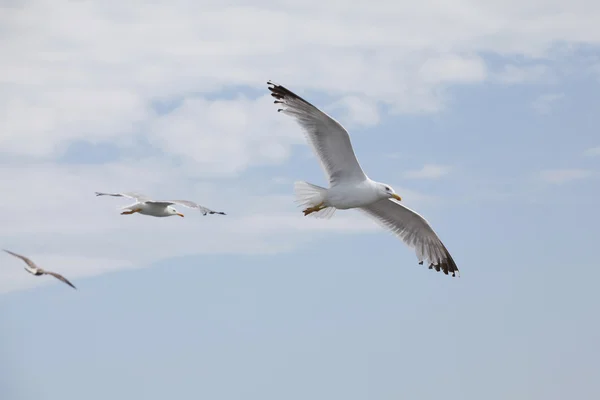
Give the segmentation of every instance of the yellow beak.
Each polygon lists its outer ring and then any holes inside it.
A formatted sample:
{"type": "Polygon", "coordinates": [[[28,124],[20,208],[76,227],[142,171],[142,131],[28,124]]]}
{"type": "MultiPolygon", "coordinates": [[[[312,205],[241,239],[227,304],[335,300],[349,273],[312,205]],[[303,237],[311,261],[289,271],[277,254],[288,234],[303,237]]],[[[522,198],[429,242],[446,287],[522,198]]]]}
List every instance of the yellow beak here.
{"type": "Polygon", "coordinates": [[[401,201],[401,197],[399,195],[395,194],[393,194],[392,197],[393,198],[399,201],[401,201]]]}
{"type": "Polygon", "coordinates": [[[181,216],[179,217],[184,217],[184,215],[180,213],[177,213],[177,215],[181,216]]]}

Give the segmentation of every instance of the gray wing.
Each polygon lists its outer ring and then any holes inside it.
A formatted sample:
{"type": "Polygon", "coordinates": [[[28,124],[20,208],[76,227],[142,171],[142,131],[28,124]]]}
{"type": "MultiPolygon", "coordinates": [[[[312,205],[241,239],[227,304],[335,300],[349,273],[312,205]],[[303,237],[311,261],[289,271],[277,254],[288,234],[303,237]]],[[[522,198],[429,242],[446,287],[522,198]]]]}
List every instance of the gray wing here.
{"type": "Polygon", "coordinates": [[[366,213],[382,225],[387,228],[404,241],[409,247],[414,248],[420,264],[422,265],[423,261],[427,261],[430,269],[434,268],[438,271],[442,270],[445,274],[452,273],[452,277],[458,272],[458,268],[448,251],[430,225],[422,216],[393,200],[385,199],[376,202],[369,206],[360,209],[366,213]]]}
{"type": "Polygon", "coordinates": [[[139,202],[144,202],[152,200],[149,197],[142,194],[137,193],[133,192],[115,193],[111,193],[95,192],[96,196],[104,196],[121,197],[130,198],[135,200],[139,202]]]}
{"type": "Polygon", "coordinates": [[[271,96],[277,99],[274,103],[283,105],[278,111],[291,116],[301,125],[310,145],[311,145],[328,177],[331,186],[347,181],[359,181],[367,179],[354,153],[348,133],[342,125],[322,111],[286,88],[268,81],[271,96]]]}
{"type": "Polygon", "coordinates": [[[76,287],[69,281],[61,275],[60,274],[49,271],[44,271],[44,274],[50,275],[58,279],[67,284],[73,288],[76,289],[76,287]]]}
{"type": "Polygon", "coordinates": [[[201,211],[203,215],[211,214],[226,215],[224,212],[216,211],[210,209],[199,205],[194,202],[186,200],[167,200],[169,201],[154,202],[150,202],[150,203],[170,205],[171,204],[179,204],[189,208],[197,209],[201,211]]]}
{"type": "Polygon", "coordinates": [[[33,268],[39,268],[33,261],[26,257],[10,251],[8,250],[3,250],[6,252],[22,260],[28,265],[33,268]]]}

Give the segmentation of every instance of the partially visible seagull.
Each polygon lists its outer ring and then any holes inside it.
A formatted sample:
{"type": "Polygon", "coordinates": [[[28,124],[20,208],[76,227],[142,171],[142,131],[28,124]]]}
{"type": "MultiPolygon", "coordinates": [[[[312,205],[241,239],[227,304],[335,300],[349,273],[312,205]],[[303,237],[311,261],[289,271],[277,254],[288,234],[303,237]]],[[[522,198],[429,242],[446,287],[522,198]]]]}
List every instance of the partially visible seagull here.
{"type": "Polygon", "coordinates": [[[46,275],[50,275],[58,279],[67,284],[73,288],[76,289],[74,285],[61,275],[60,274],[45,270],[37,266],[33,261],[26,257],[22,255],[17,254],[8,250],[3,250],[6,252],[24,261],[28,265],[24,269],[28,272],[36,276],[46,275]]]}
{"type": "Polygon", "coordinates": [[[275,99],[275,103],[282,107],[278,111],[293,117],[303,129],[309,143],[318,157],[330,183],[330,188],[325,188],[305,182],[295,182],[295,190],[298,203],[306,207],[303,212],[305,216],[311,214],[319,218],[330,218],[337,209],[346,209],[357,208],[376,220],[380,224],[389,229],[415,251],[420,264],[427,260],[429,268],[455,276],[458,268],[445,246],[426,220],[419,214],[400,204],[401,198],[389,185],[370,180],[363,171],[354,153],[348,133],[342,125],[310,103],[284,87],[269,81],[268,88],[275,99]]]}
{"type": "Polygon", "coordinates": [[[167,217],[177,215],[184,218],[184,215],[178,212],[172,205],[177,204],[185,206],[189,208],[197,209],[201,211],[203,215],[212,214],[227,215],[223,212],[218,212],[199,205],[191,201],[185,200],[179,200],[157,201],[151,199],[144,195],[132,192],[118,193],[109,193],[95,192],[97,196],[105,196],[122,197],[134,199],[136,203],[122,208],[121,215],[128,215],[136,213],[157,217],[167,217]]]}

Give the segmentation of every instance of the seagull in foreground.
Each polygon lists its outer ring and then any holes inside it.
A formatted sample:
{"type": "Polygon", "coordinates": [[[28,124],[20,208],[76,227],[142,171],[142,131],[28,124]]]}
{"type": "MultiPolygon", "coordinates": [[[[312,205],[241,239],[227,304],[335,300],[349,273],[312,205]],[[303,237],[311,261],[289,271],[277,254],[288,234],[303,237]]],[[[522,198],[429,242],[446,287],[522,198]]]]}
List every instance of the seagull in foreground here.
{"type": "Polygon", "coordinates": [[[37,266],[33,261],[26,257],[15,253],[8,250],[3,250],[6,252],[24,261],[28,265],[24,269],[28,272],[36,276],[46,275],[50,275],[58,279],[67,284],[73,288],[76,289],[74,285],[61,275],[60,274],[45,270],[37,266]]]}
{"type": "Polygon", "coordinates": [[[390,230],[410,247],[414,248],[420,265],[426,260],[430,268],[455,276],[458,268],[448,251],[427,221],[416,212],[400,204],[401,198],[389,185],[369,179],[363,171],[354,153],[348,133],[342,125],[310,103],[284,87],[269,81],[268,88],[275,99],[275,103],[282,106],[278,111],[293,117],[302,128],[309,143],[318,157],[329,181],[331,187],[325,188],[302,181],[295,183],[295,190],[298,204],[308,208],[303,210],[305,216],[312,215],[318,218],[330,218],[337,209],[347,209],[356,208],[364,212],[386,228],[390,230]]]}
{"type": "Polygon", "coordinates": [[[179,200],[157,201],[151,199],[144,195],[132,192],[122,193],[109,193],[95,192],[97,196],[103,196],[124,197],[134,199],[136,203],[122,208],[121,215],[128,215],[136,213],[157,217],[167,217],[177,215],[184,218],[184,215],[178,212],[172,205],[177,204],[185,206],[185,207],[197,209],[201,211],[203,215],[212,214],[227,215],[223,212],[214,211],[187,200],[179,200]]]}

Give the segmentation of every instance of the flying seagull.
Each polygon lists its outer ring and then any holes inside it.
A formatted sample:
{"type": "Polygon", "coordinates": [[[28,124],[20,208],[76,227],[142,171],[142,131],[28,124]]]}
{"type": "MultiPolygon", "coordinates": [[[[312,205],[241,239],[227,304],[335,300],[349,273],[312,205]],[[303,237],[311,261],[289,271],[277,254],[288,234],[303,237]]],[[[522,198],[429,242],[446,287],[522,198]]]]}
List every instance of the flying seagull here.
{"type": "Polygon", "coordinates": [[[122,208],[121,215],[128,215],[136,213],[157,217],[167,217],[177,215],[184,218],[184,215],[178,212],[172,205],[177,204],[190,208],[197,209],[204,215],[211,214],[227,215],[223,212],[214,211],[187,200],[179,200],[157,201],[151,199],[144,195],[132,192],[120,193],[109,193],[95,192],[97,196],[103,196],[124,197],[134,199],[136,203],[122,208]]]}
{"type": "Polygon", "coordinates": [[[76,289],[74,285],[60,274],[45,270],[37,266],[33,261],[26,257],[22,255],[17,254],[8,250],[3,250],[6,252],[24,261],[28,265],[24,269],[28,272],[36,276],[46,275],[50,275],[58,279],[67,284],[73,288],[76,289]]]}
{"type": "Polygon", "coordinates": [[[294,183],[297,202],[306,208],[302,211],[305,216],[310,215],[320,218],[330,218],[338,208],[342,210],[356,208],[362,211],[390,230],[410,247],[415,249],[419,264],[428,263],[429,268],[456,276],[458,268],[447,249],[429,224],[421,215],[399,203],[402,199],[389,185],[369,179],[363,171],[355,155],[348,133],[341,124],[313,105],[286,88],[270,81],[267,86],[279,107],[278,111],[293,117],[300,125],[309,143],[316,154],[329,180],[329,189],[302,181],[294,183]]]}

